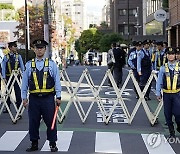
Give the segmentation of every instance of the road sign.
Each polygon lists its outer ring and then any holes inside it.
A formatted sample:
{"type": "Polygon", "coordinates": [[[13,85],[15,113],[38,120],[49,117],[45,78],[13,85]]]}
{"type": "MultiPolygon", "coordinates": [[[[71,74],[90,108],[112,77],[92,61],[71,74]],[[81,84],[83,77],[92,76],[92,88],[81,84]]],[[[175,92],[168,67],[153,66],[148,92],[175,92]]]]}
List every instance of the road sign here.
{"type": "Polygon", "coordinates": [[[161,9],[157,10],[154,14],[154,17],[156,21],[163,22],[167,19],[167,14],[165,10],[161,9]]]}

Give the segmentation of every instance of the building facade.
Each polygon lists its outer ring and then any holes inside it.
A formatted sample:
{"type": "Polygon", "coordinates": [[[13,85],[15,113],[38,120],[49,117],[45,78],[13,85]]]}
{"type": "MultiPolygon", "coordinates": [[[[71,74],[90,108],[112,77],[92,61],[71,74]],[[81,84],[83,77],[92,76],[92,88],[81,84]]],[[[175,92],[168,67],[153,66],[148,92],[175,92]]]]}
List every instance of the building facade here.
{"type": "Polygon", "coordinates": [[[142,30],[143,23],[142,4],[142,0],[110,0],[110,27],[112,28],[115,33],[119,33],[120,34],[126,39],[132,39],[134,36],[143,34],[143,28],[142,30]]]}
{"type": "Polygon", "coordinates": [[[168,42],[170,46],[175,47],[180,47],[180,1],[178,0],[170,0],[169,3],[169,27],[167,28],[168,32],[168,42]]]}

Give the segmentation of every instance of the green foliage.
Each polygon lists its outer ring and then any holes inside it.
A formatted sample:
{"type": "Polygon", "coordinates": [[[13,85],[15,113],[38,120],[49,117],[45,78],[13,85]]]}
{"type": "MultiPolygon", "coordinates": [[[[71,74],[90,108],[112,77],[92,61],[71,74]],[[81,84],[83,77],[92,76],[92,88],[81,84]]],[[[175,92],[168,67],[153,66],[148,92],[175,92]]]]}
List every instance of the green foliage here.
{"type": "Polygon", "coordinates": [[[100,27],[104,29],[108,28],[108,23],[107,25],[106,21],[102,21],[100,25],[100,27]]]}
{"type": "Polygon", "coordinates": [[[122,37],[118,34],[114,33],[109,33],[111,34],[104,34],[100,41],[99,40],[100,51],[102,52],[106,52],[111,48],[111,44],[115,42],[116,43],[122,43],[123,41],[122,37]]]}
{"type": "Polygon", "coordinates": [[[86,53],[88,49],[92,48],[93,49],[97,49],[98,51],[99,47],[99,40],[101,39],[102,35],[96,28],[90,28],[90,29],[83,31],[79,39],[80,48],[80,52],[85,53],[86,53]]]}
{"type": "Polygon", "coordinates": [[[9,9],[14,10],[14,6],[13,5],[4,3],[0,3],[0,10],[5,9],[9,9]]]}

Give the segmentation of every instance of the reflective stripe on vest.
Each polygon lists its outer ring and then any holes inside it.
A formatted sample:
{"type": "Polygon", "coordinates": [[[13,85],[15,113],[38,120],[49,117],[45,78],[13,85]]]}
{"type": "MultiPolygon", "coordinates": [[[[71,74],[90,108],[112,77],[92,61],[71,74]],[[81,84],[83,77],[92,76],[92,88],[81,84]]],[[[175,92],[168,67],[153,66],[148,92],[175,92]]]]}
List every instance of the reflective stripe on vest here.
{"type": "MultiPolygon", "coordinates": [[[[157,68],[160,69],[161,65],[161,56],[159,50],[158,53],[158,64],[157,68]]],[[[163,58],[162,66],[163,65],[164,65],[166,61],[166,55],[164,53],[163,58]]]]}
{"type": "MultiPolygon", "coordinates": [[[[9,74],[6,74],[6,76],[10,76],[12,72],[12,68],[11,67],[9,54],[7,54],[8,64],[8,66],[9,74]]],[[[18,64],[19,62],[18,57],[18,53],[16,53],[15,61],[15,65],[14,70],[18,70],[18,64]]]]}
{"type": "Polygon", "coordinates": [[[49,61],[47,57],[45,60],[45,64],[44,68],[48,68],[46,69],[45,70],[43,74],[43,85],[41,90],[39,87],[37,76],[36,71],[35,59],[32,59],[32,62],[31,66],[33,69],[33,76],[35,87],[37,89],[28,92],[33,93],[47,93],[52,92],[56,89],[54,87],[50,89],[46,89],[47,77],[48,69],[49,65],[49,61]]]}
{"type": "Polygon", "coordinates": [[[172,86],[171,85],[170,73],[169,70],[168,65],[166,62],[165,65],[166,79],[167,85],[167,89],[163,89],[163,92],[170,93],[176,93],[180,91],[180,89],[177,89],[177,83],[178,77],[179,65],[178,67],[179,63],[180,62],[176,62],[176,65],[174,71],[174,75],[173,79],[172,86]]]}

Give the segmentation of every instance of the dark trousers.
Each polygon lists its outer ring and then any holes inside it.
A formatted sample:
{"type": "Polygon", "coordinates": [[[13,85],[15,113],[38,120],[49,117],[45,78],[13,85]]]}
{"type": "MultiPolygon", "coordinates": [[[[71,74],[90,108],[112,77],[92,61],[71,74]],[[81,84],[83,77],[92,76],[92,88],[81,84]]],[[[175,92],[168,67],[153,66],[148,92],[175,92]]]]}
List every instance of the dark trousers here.
{"type": "MultiPolygon", "coordinates": [[[[17,108],[19,108],[22,102],[21,95],[21,91],[19,86],[16,80],[14,84],[14,89],[16,98],[16,102],[17,108]]],[[[10,108],[11,100],[10,102],[10,97],[8,97],[7,102],[7,103],[10,108]]],[[[14,76],[11,80],[10,85],[9,83],[8,90],[11,86],[13,79],[14,81],[14,76]]],[[[9,81],[9,77],[6,77],[7,83],[9,81]]]]}
{"type": "MultiPolygon", "coordinates": [[[[140,77],[140,82],[139,83],[141,91],[143,91],[144,88],[151,74],[151,70],[147,70],[149,69],[142,71],[142,75],[140,77]]],[[[150,84],[145,95],[145,97],[149,97],[149,96],[151,89],[151,84],[150,84]]]]}
{"type": "Polygon", "coordinates": [[[163,93],[163,97],[164,109],[164,113],[166,121],[168,126],[173,126],[172,116],[174,115],[176,123],[179,125],[180,125],[180,100],[179,102],[180,98],[180,92],[176,93],[163,93]]]}
{"type": "MultiPolygon", "coordinates": [[[[137,71],[137,69],[133,69],[133,74],[135,78],[139,85],[140,79],[140,77],[137,71]]],[[[140,97],[139,96],[138,93],[134,85],[134,90],[136,94],[136,96],[140,97]]]]}
{"type": "Polygon", "coordinates": [[[29,130],[30,140],[33,141],[40,139],[39,134],[39,130],[41,118],[42,117],[47,127],[47,140],[49,140],[51,142],[57,141],[57,132],[56,123],[53,130],[51,130],[51,127],[54,115],[55,110],[54,95],[52,94],[40,97],[30,94],[29,99],[29,106],[28,110],[29,120],[29,130]]]}
{"type": "Polygon", "coordinates": [[[122,75],[123,75],[122,71],[122,67],[114,67],[113,72],[113,76],[118,88],[119,88],[121,83],[122,83],[122,75]]]}

